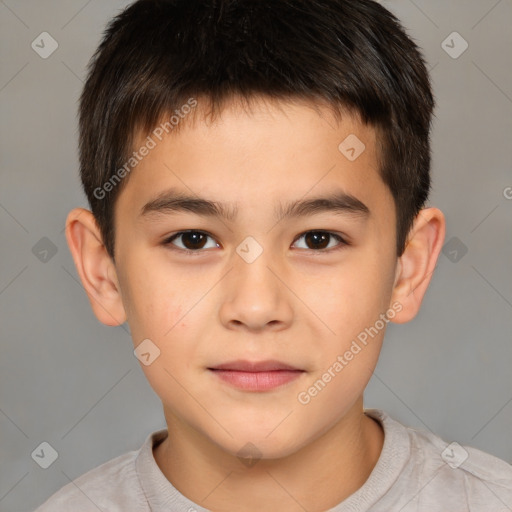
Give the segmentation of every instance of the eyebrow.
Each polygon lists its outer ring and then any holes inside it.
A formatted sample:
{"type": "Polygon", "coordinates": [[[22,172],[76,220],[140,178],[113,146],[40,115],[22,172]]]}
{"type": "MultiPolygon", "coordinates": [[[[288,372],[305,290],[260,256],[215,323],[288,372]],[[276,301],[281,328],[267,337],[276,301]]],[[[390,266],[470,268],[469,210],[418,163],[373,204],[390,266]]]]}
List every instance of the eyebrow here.
{"type": "MultiPolygon", "coordinates": [[[[235,221],[239,207],[235,204],[225,204],[196,196],[188,195],[174,189],[171,189],[162,193],[145,204],[141,209],[139,217],[185,212],[193,213],[200,216],[219,217],[229,221],[235,221]]],[[[348,215],[363,219],[367,219],[371,214],[370,209],[361,201],[353,195],[340,191],[335,191],[325,196],[293,201],[285,205],[278,204],[274,213],[276,217],[281,220],[285,218],[301,217],[323,213],[332,213],[348,215]]]]}

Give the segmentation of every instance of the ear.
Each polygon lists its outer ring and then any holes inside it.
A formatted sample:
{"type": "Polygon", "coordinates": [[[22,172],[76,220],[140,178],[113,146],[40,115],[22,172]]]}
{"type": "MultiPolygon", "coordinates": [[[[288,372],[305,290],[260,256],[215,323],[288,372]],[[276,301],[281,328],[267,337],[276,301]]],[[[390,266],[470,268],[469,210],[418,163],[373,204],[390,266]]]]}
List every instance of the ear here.
{"type": "Polygon", "coordinates": [[[446,225],[443,213],[438,208],[427,208],[419,212],[410,231],[405,250],[398,262],[391,303],[396,301],[402,305],[402,309],[391,321],[395,323],[406,323],[415,317],[419,310],[433,273],[444,241],[446,225]]]}
{"type": "Polygon", "coordinates": [[[102,240],[101,234],[93,214],[88,209],[76,208],[69,213],[66,222],[66,238],[79,275],[84,288],[87,294],[94,312],[99,321],[109,326],[116,326],[122,324],[127,318],[121,298],[120,289],[114,264],[107,252],[102,240]]]}

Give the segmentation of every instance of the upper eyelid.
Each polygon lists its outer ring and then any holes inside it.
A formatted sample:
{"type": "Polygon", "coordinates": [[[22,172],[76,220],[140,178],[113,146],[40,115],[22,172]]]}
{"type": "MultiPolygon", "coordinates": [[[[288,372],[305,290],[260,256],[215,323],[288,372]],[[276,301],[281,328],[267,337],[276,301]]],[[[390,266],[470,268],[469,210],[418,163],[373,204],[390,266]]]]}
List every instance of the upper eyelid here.
{"type": "MultiPolygon", "coordinates": [[[[220,244],[212,234],[202,230],[196,229],[191,229],[189,230],[185,230],[179,231],[175,233],[165,237],[162,243],[165,245],[166,244],[171,244],[173,240],[180,237],[181,235],[189,233],[200,233],[215,240],[216,243],[220,245],[220,244]]],[[[198,251],[193,251],[196,252],[200,252],[198,251]]]]}
{"type": "Polygon", "coordinates": [[[210,233],[199,229],[189,229],[191,230],[186,230],[178,231],[172,234],[165,237],[163,241],[164,243],[168,242],[172,239],[178,238],[180,236],[184,234],[191,233],[200,233],[209,237],[213,239],[217,239],[210,233]]]}

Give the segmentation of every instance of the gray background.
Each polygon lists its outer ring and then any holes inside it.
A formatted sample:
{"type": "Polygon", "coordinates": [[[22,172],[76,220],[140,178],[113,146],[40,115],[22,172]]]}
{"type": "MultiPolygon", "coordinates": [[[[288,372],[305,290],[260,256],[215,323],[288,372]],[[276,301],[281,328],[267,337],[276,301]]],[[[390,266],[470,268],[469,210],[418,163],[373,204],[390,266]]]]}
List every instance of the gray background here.
{"type": "MultiPolygon", "coordinates": [[[[127,326],[105,327],[96,321],[76,273],[63,232],[65,216],[73,206],[88,206],[79,186],[76,145],[76,107],[85,69],[107,21],[129,2],[118,0],[0,0],[0,61],[1,177],[0,200],[1,245],[0,268],[0,510],[13,512],[33,509],[63,485],[92,468],[116,456],[140,447],[149,432],[165,427],[161,404],[147,383],[135,357],[127,326]],[[59,45],[54,54],[43,60],[30,46],[42,31],[49,32],[59,45]],[[58,459],[47,469],[40,468],[30,455],[45,440],[58,451],[58,459]]],[[[431,70],[437,105],[433,134],[433,192],[429,203],[442,209],[447,219],[446,244],[419,316],[407,325],[389,325],[382,357],[366,393],[366,407],[380,407],[405,424],[435,432],[446,440],[472,445],[512,462],[512,187],[512,59],[512,0],[432,1],[393,0],[381,2],[398,15],[413,38],[423,48],[431,70]],[[470,44],[467,50],[455,60],[443,49],[442,42],[455,30],[470,44]]],[[[447,39],[456,52],[461,41],[447,39]]]]}

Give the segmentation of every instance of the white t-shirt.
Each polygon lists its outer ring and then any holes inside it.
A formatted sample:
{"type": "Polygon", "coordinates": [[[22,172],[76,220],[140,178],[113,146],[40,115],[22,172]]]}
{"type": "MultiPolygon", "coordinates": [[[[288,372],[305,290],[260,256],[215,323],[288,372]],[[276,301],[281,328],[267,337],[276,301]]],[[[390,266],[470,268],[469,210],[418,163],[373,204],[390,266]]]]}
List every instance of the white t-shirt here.
{"type": "MultiPolygon", "coordinates": [[[[446,442],[431,433],[406,427],[391,418],[382,410],[368,409],[364,413],[378,420],[384,430],[383,448],[375,467],[362,487],[328,512],[512,512],[512,466],[502,460],[474,448],[446,442]]],[[[159,468],[153,456],[153,447],[167,437],[167,430],[160,430],[149,435],[140,450],[130,452],[109,461],[86,473],[65,486],[47,500],[35,512],[185,512],[207,512],[207,509],[186,498],[169,482],[159,468]]]]}

